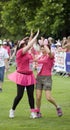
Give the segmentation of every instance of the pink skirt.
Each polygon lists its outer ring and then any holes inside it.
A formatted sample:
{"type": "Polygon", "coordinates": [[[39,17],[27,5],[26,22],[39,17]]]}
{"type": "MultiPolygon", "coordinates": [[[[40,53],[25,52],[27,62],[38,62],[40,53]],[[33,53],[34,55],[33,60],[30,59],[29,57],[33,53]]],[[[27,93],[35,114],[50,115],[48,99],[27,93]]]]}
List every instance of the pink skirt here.
{"type": "Polygon", "coordinates": [[[33,73],[29,75],[19,73],[16,71],[8,75],[8,79],[16,83],[17,84],[24,86],[28,86],[34,84],[36,84],[36,80],[33,73]]]}

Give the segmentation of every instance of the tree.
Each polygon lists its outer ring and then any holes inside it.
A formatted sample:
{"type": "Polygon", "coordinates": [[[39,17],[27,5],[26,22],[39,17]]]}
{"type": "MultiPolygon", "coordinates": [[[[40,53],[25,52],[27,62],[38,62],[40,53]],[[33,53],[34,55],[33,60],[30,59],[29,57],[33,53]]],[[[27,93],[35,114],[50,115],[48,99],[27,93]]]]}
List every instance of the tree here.
{"type": "Polygon", "coordinates": [[[35,33],[39,27],[40,31],[40,35],[45,37],[52,36],[56,38],[62,37],[64,36],[68,36],[70,33],[70,14],[70,7],[69,0],[36,0],[2,0],[0,3],[1,9],[0,7],[1,12],[0,14],[1,20],[0,22],[1,36],[5,35],[12,36],[14,38],[21,38],[25,36],[25,35],[29,35],[31,29],[33,29],[35,33]]]}

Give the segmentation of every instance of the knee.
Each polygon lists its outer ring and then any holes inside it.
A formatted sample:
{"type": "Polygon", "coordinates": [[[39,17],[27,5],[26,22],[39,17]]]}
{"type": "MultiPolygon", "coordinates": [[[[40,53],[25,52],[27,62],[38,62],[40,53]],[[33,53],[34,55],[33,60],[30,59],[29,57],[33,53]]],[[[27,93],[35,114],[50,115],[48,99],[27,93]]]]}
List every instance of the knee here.
{"type": "Polygon", "coordinates": [[[48,96],[46,97],[49,102],[51,100],[51,96],[48,96]]]}

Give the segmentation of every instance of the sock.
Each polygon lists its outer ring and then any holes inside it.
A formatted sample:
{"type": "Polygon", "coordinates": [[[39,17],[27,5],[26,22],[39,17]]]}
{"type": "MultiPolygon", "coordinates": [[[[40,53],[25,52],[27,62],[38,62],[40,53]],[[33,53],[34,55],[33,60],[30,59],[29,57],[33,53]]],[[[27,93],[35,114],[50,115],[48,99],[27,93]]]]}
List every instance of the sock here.
{"type": "Polygon", "coordinates": [[[40,109],[38,107],[37,109],[36,107],[35,112],[40,113],[40,109]]]}

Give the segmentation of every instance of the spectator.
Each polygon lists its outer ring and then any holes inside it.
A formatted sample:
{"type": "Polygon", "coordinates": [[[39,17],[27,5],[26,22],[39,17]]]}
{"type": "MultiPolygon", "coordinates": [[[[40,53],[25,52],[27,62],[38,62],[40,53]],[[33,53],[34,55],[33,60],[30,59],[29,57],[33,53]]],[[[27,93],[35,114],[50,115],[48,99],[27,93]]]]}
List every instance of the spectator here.
{"type": "Polygon", "coordinates": [[[7,71],[8,67],[7,69],[8,65],[7,67],[8,63],[8,60],[9,56],[7,52],[7,50],[2,47],[2,40],[0,40],[0,92],[2,92],[2,88],[4,79],[4,74],[6,68],[7,71]]]}

